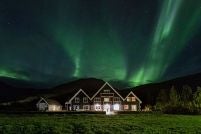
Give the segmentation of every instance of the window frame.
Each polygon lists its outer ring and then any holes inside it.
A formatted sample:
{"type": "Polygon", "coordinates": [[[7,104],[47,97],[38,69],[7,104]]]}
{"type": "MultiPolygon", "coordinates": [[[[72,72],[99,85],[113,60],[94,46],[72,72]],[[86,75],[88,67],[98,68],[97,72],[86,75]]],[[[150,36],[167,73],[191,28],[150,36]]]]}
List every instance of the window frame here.
{"type": "Polygon", "coordinates": [[[88,103],[88,98],[87,97],[83,97],[83,103],[88,103]]]}
{"type": "Polygon", "coordinates": [[[102,110],[101,105],[95,105],[95,111],[99,111],[102,110]]]}
{"type": "Polygon", "coordinates": [[[80,109],[80,106],[78,105],[73,105],[73,110],[77,111],[78,110],[80,109]]]}
{"type": "Polygon", "coordinates": [[[137,105],[131,105],[131,111],[137,111],[137,105]]]}
{"type": "Polygon", "coordinates": [[[134,102],[136,101],[136,97],[132,96],[134,97],[131,97],[131,101],[134,102]]]}
{"type": "Polygon", "coordinates": [[[103,92],[106,93],[110,93],[110,90],[108,89],[104,89],[103,92]]]}
{"type": "Polygon", "coordinates": [[[115,102],[120,102],[120,100],[121,102],[120,97],[114,97],[113,100],[115,102]]]}
{"type": "Polygon", "coordinates": [[[126,98],[127,102],[131,102],[132,101],[131,97],[128,97],[126,98]]]}
{"type": "Polygon", "coordinates": [[[110,98],[108,97],[104,97],[104,100],[102,101],[106,102],[110,102],[110,98]],[[108,99],[107,101],[105,100],[108,99]]]}
{"type": "Polygon", "coordinates": [[[90,110],[90,105],[83,105],[83,110],[90,110]],[[87,109],[85,108],[88,107],[87,109]]]}
{"type": "Polygon", "coordinates": [[[75,97],[75,103],[80,103],[80,98],[79,97],[75,97]]]}
{"type": "Polygon", "coordinates": [[[101,102],[101,98],[99,97],[95,97],[94,100],[94,102],[101,102]]]}
{"type": "Polygon", "coordinates": [[[129,105],[124,105],[124,110],[129,110],[129,105]]]}

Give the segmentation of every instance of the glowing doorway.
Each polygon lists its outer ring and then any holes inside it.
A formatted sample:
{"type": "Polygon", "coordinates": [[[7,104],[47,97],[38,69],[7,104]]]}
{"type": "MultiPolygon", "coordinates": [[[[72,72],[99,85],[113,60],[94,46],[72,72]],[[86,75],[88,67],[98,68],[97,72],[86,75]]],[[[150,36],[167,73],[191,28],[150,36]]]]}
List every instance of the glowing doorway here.
{"type": "Polygon", "coordinates": [[[109,114],[110,114],[110,105],[109,104],[105,104],[103,108],[105,108],[102,110],[106,112],[106,115],[109,114]]]}

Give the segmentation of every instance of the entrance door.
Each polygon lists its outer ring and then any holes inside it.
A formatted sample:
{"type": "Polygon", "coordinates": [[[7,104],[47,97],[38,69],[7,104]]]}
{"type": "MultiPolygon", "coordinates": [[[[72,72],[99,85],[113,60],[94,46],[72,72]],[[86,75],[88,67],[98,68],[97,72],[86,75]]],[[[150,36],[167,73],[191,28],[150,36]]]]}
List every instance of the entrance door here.
{"type": "Polygon", "coordinates": [[[107,115],[108,114],[110,113],[110,105],[109,104],[105,104],[104,107],[104,112],[105,110],[107,115]]]}

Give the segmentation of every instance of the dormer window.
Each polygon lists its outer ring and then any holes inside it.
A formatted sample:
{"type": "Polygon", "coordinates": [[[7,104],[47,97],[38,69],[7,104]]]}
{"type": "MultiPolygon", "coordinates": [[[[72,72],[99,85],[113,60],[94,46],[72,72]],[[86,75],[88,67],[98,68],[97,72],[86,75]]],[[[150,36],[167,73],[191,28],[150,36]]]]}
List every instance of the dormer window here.
{"type": "Polygon", "coordinates": [[[132,97],[132,102],[136,101],[136,98],[134,97],[132,97]]]}
{"type": "Polygon", "coordinates": [[[127,97],[127,102],[131,102],[131,97],[127,97]]]}
{"type": "Polygon", "coordinates": [[[110,90],[106,89],[105,91],[104,89],[104,93],[110,93],[110,90]]]}
{"type": "Polygon", "coordinates": [[[104,102],[109,102],[110,100],[110,98],[104,98],[104,102]]]}
{"type": "Polygon", "coordinates": [[[75,103],[79,103],[80,99],[77,97],[75,97],[75,103]]]}

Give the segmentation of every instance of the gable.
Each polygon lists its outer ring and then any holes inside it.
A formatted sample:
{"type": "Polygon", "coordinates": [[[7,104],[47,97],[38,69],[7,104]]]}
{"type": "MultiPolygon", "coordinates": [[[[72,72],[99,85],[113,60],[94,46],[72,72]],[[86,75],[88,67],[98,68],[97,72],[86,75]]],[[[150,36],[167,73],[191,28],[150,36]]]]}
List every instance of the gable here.
{"type": "Polygon", "coordinates": [[[41,100],[40,103],[48,103],[44,100],[41,100]]]}
{"type": "Polygon", "coordinates": [[[76,97],[80,95],[85,96],[90,100],[90,97],[81,89],[76,93],[75,94],[69,101],[68,101],[65,103],[70,102],[76,97]]]}
{"type": "Polygon", "coordinates": [[[36,105],[39,105],[40,103],[44,103],[48,105],[47,101],[43,98],[41,96],[41,98],[37,103],[36,105]]]}
{"type": "Polygon", "coordinates": [[[135,99],[139,101],[141,104],[142,102],[132,91],[125,97],[124,101],[125,100],[129,97],[135,97],[135,99]]]}
{"type": "Polygon", "coordinates": [[[57,100],[51,99],[46,99],[46,102],[50,105],[56,105],[60,106],[61,105],[57,100]]]}
{"type": "Polygon", "coordinates": [[[99,94],[104,95],[117,95],[119,97],[123,100],[124,100],[122,96],[107,82],[93,95],[93,98],[92,96],[91,100],[98,95],[101,95],[99,94]]]}

